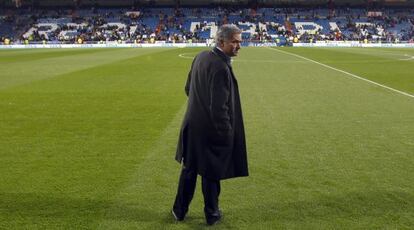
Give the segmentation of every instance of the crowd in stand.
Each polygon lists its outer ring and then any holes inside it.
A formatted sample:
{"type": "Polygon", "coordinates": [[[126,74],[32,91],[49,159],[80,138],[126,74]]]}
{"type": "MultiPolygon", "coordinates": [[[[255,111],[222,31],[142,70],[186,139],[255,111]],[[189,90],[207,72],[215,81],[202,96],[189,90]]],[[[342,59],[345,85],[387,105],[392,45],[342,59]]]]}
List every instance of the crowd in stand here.
{"type": "Polygon", "coordinates": [[[6,39],[16,43],[46,42],[51,43],[80,43],[91,42],[95,43],[113,41],[128,43],[143,43],[159,41],[172,42],[204,42],[208,37],[200,35],[209,30],[211,20],[217,26],[228,23],[242,24],[246,22],[257,25],[262,24],[266,27],[257,26],[253,33],[243,35],[244,41],[269,42],[275,42],[281,40],[289,42],[341,41],[390,42],[413,42],[414,34],[414,10],[392,10],[380,9],[376,11],[382,14],[367,16],[367,10],[360,9],[356,11],[350,8],[326,9],[327,14],[323,15],[319,9],[313,10],[289,8],[281,8],[262,10],[258,9],[229,7],[219,7],[217,8],[178,8],[169,10],[153,8],[106,10],[93,8],[86,10],[21,10],[0,12],[0,42],[5,43],[6,39]],[[320,29],[315,32],[300,33],[294,26],[292,19],[308,21],[323,19],[336,22],[338,27],[327,32],[320,29]],[[69,23],[60,23],[56,29],[46,34],[38,32],[48,30],[35,26],[44,19],[52,20],[67,19],[69,23]],[[1,33],[1,24],[8,24],[12,26],[13,35],[1,33]],[[193,20],[200,21],[191,31],[188,22],[193,20]],[[127,26],[120,26],[112,24],[106,24],[110,22],[118,22],[127,26]],[[24,36],[31,27],[35,28],[29,36],[24,36]],[[362,17],[366,23],[357,23],[362,17]],[[154,25],[147,24],[151,20],[156,21],[154,25]],[[72,33],[61,33],[61,31],[75,31],[72,33]],[[269,22],[269,20],[279,21],[279,23],[269,22]],[[125,14],[129,11],[138,13],[125,14]],[[398,25],[406,25],[399,29],[398,25]]]}
{"type": "MultiPolygon", "coordinates": [[[[367,39],[367,40],[377,42],[381,41],[385,42],[406,41],[413,41],[414,35],[414,11],[408,11],[403,14],[399,14],[391,15],[390,11],[389,14],[367,17],[366,21],[371,24],[358,24],[354,22],[359,19],[360,19],[361,15],[356,16],[350,13],[349,10],[343,12],[347,22],[342,25],[341,24],[337,30],[333,30],[328,36],[327,40],[350,40],[359,41],[367,39]],[[398,24],[407,24],[411,27],[397,31],[400,33],[391,32],[398,24]],[[351,31],[347,34],[340,33],[339,30],[346,31],[351,31]]],[[[318,34],[312,39],[319,40],[327,39],[323,34],[318,34]]]]}

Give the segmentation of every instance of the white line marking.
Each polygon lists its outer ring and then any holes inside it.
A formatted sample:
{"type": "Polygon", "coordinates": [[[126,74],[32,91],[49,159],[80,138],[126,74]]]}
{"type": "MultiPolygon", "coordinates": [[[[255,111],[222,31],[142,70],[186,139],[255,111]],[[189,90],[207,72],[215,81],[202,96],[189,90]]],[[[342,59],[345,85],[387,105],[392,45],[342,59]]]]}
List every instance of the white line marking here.
{"type": "Polygon", "coordinates": [[[177,55],[182,58],[190,59],[194,59],[194,57],[190,57],[185,55],[188,54],[194,54],[192,53],[184,53],[177,55]]]}
{"type": "Polygon", "coordinates": [[[414,56],[411,56],[407,54],[403,55],[406,57],[407,57],[409,58],[398,59],[401,60],[405,61],[410,60],[414,60],[414,56]]]}
{"type": "Polygon", "coordinates": [[[269,49],[279,52],[283,53],[300,58],[320,65],[333,70],[346,74],[350,76],[370,83],[384,88],[398,93],[409,97],[414,98],[414,95],[395,89],[381,84],[364,78],[348,72],[330,66],[316,61],[299,55],[273,48],[267,47],[269,49]]]}

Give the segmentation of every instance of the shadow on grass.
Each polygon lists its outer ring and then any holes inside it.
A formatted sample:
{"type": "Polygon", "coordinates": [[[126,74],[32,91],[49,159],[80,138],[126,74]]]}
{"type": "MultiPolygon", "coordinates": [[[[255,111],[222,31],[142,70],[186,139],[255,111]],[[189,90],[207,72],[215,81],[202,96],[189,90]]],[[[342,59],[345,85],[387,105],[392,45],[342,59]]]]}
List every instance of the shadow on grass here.
{"type": "MultiPolygon", "coordinates": [[[[365,219],[370,223],[393,223],[397,226],[414,226],[414,195],[407,192],[383,191],[371,191],[364,193],[360,192],[346,193],[341,196],[337,196],[322,194],[314,200],[299,201],[279,201],[276,196],[273,201],[258,203],[249,208],[229,207],[224,212],[224,219],[216,228],[247,228],[257,226],[267,222],[269,224],[298,224],[310,222],[321,221],[335,225],[335,220],[350,221],[358,224],[358,220],[365,219]],[[226,217],[226,213],[231,214],[226,217]]],[[[147,226],[173,226],[177,228],[184,227],[194,229],[202,229],[206,227],[202,213],[193,213],[186,217],[186,221],[178,223],[173,219],[169,210],[162,210],[158,207],[152,207],[150,201],[142,205],[138,203],[115,203],[84,198],[54,197],[49,194],[23,193],[0,193],[0,219],[5,217],[10,222],[26,219],[36,219],[40,221],[44,218],[60,219],[63,223],[70,221],[75,221],[79,224],[91,227],[102,220],[114,223],[123,222],[139,225],[141,223],[147,226]]]]}
{"type": "MultiPolygon", "coordinates": [[[[41,193],[0,193],[0,220],[5,219],[11,227],[18,223],[23,224],[43,224],[48,225],[51,220],[64,226],[83,226],[89,228],[95,228],[101,223],[109,222],[109,226],[115,226],[125,224],[133,226],[143,226],[147,229],[153,226],[159,226],[168,225],[180,227],[180,225],[187,226],[198,229],[205,227],[204,220],[202,216],[193,215],[187,216],[185,222],[176,222],[168,209],[161,209],[158,207],[151,207],[151,202],[146,202],[144,205],[137,202],[113,202],[109,200],[101,200],[82,198],[78,198],[63,196],[60,197],[55,194],[41,193]]],[[[8,224],[4,225],[0,224],[0,227],[8,224]]]]}
{"type": "Polygon", "coordinates": [[[106,227],[127,226],[131,227],[136,226],[142,227],[142,229],[152,229],[162,227],[196,229],[205,229],[206,225],[202,213],[190,213],[183,222],[179,222],[175,221],[169,209],[157,207],[151,207],[151,202],[146,202],[144,205],[137,202],[112,202],[108,200],[101,200],[60,196],[55,194],[41,193],[0,193],[0,220],[8,220],[4,223],[0,223],[0,227],[15,226],[31,226],[35,225],[46,226],[81,226],[87,228],[106,227]]]}

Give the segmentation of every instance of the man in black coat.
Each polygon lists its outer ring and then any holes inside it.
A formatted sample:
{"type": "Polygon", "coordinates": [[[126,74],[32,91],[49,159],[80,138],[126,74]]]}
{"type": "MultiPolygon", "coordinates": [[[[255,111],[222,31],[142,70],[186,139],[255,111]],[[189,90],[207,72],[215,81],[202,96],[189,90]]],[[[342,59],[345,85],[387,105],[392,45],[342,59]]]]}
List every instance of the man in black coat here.
{"type": "Polygon", "coordinates": [[[205,204],[204,209],[207,225],[216,224],[222,217],[218,204],[218,200],[220,192],[220,180],[237,177],[248,176],[247,155],[244,129],[238,85],[231,66],[231,57],[236,56],[240,48],[241,38],[241,31],[237,26],[227,24],[219,28],[216,37],[216,46],[213,50],[201,52],[194,58],[185,88],[188,99],[188,106],[180,133],[176,156],[176,160],[183,164],[176,197],[172,213],[178,222],[184,220],[194,193],[197,175],[202,175],[202,188],[205,204]]]}

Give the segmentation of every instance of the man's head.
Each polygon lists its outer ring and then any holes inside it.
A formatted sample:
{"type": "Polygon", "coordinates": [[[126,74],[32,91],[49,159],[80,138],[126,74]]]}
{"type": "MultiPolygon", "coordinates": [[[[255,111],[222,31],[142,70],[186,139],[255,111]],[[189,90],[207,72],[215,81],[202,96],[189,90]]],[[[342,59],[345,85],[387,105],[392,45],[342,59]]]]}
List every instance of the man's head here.
{"type": "Polygon", "coordinates": [[[240,43],[242,42],[241,35],[242,31],[236,26],[231,24],[225,24],[220,27],[217,32],[215,40],[216,40],[217,47],[218,47],[223,50],[224,53],[228,56],[232,57],[237,55],[240,48],[240,43]]]}

